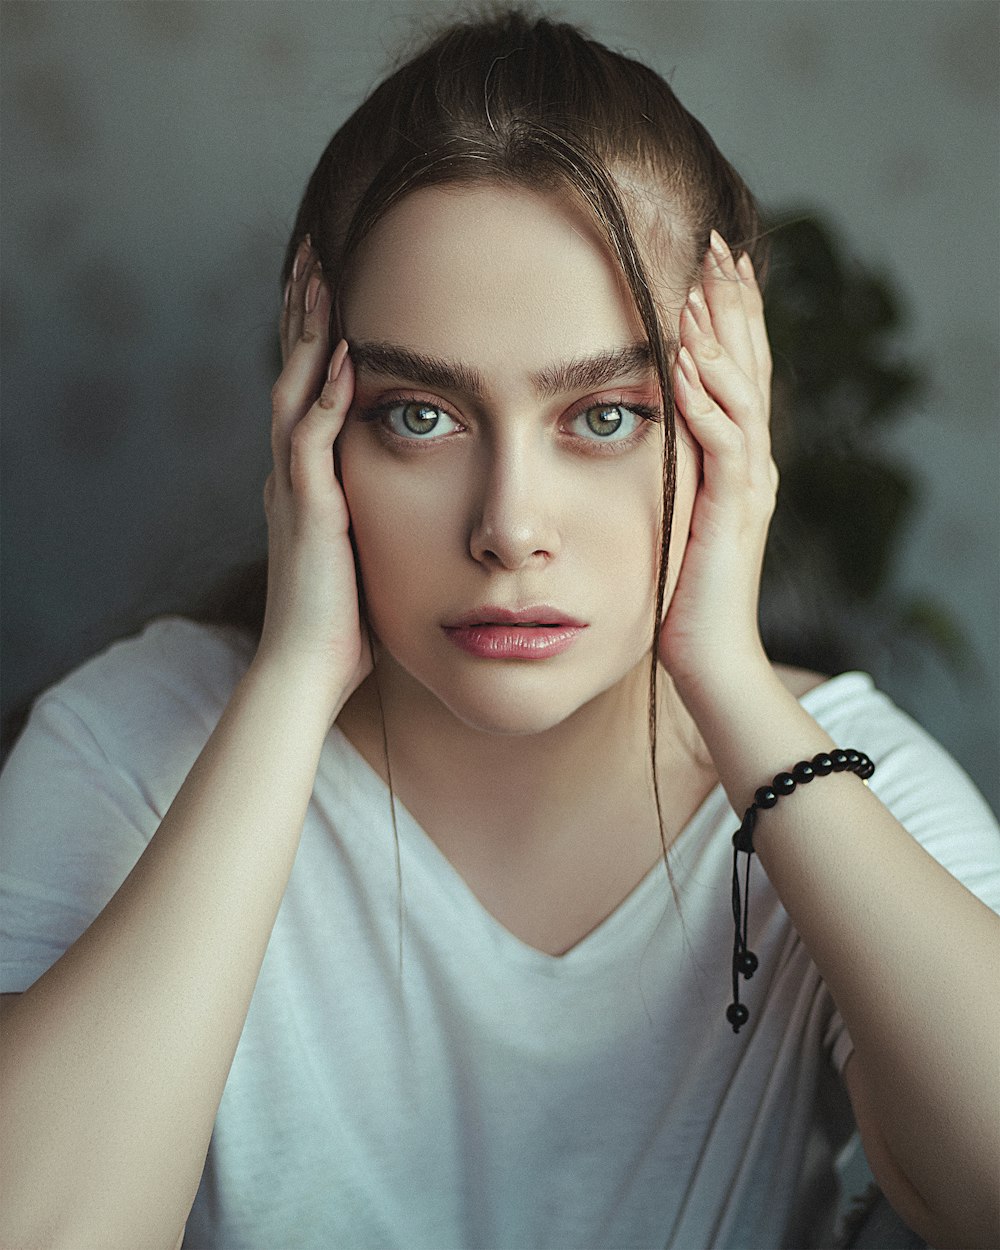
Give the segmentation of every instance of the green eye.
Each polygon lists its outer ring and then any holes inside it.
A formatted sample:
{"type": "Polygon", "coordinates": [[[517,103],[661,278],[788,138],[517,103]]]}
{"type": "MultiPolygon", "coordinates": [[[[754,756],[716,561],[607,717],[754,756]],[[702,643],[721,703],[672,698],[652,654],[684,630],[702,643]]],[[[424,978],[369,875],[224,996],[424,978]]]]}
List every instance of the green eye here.
{"type": "Polygon", "coordinates": [[[438,422],[440,414],[433,408],[425,405],[415,404],[407,404],[401,408],[401,418],[404,425],[411,433],[420,435],[430,433],[438,422]]]}
{"type": "Polygon", "coordinates": [[[448,434],[456,423],[441,409],[433,405],[420,402],[407,402],[394,404],[383,409],[383,420],[390,430],[399,437],[413,441],[431,441],[426,437],[432,434],[436,437],[448,434]]]}
{"type": "Polygon", "coordinates": [[[589,428],[593,433],[603,437],[607,437],[616,434],[622,425],[623,420],[622,409],[617,406],[604,406],[588,410],[584,417],[589,428]]]}
{"type": "Polygon", "coordinates": [[[585,440],[594,443],[616,443],[629,441],[643,423],[645,415],[642,411],[620,404],[598,404],[578,413],[573,419],[571,429],[585,440]]]}

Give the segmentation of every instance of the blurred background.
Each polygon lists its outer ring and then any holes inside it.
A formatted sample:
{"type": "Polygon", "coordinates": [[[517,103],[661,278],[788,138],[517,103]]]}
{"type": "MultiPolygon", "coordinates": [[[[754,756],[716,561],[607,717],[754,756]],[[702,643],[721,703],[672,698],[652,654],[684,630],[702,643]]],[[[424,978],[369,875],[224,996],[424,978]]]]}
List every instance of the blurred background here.
{"type": "MultiPolygon", "coordinates": [[[[153,2],[10,0],[2,4],[2,158],[3,698],[5,710],[153,612],[180,604],[265,546],[260,490],[268,468],[268,393],[274,374],[279,262],[304,183],[328,138],[402,51],[455,11],[454,4],[404,0],[153,2]]],[[[596,37],[658,68],[750,183],[778,225],[771,317],[779,362],[788,505],[770,555],[765,619],[777,645],[804,662],[859,665],[947,746],[999,810],[998,693],[1000,686],[1000,462],[998,373],[1000,150],[997,4],[956,0],[573,0],[536,6],[586,25],[596,37]]]]}

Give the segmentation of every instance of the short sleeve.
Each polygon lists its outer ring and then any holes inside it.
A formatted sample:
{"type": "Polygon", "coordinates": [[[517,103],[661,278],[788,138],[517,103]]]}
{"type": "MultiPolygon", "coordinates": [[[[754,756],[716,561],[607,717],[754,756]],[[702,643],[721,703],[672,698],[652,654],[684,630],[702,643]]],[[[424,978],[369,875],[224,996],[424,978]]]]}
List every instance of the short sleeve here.
{"type": "Polygon", "coordinates": [[[58,698],[46,697],[37,705],[0,778],[0,825],[5,831],[0,881],[4,901],[0,929],[0,992],[21,991],[29,987],[70,946],[108,902],[141,853],[156,826],[155,817],[136,790],[104,756],[93,734],[75,713],[58,698]]]}
{"type": "Polygon", "coordinates": [[[149,626],[139,637],[120,642],[76,671],[38,701],[0,779],[0,992],[23,992],[52,965],[103,909],[142,853],[214,726],[243,665],[241,654],[221,634],[172,617],[149,626]]]}

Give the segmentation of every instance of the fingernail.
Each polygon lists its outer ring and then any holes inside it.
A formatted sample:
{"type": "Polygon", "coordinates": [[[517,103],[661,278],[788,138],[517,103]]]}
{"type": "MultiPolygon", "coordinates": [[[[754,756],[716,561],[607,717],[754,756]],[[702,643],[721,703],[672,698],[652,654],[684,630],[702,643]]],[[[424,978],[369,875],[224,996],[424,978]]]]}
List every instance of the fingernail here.
{"type": "Polygon", "coordinates": [[[289,304],[291,289],[291,279],[285,285],[283,295],[283,308],[286,312],[289,304]]]}
{"type": "Polygon", "coordinates": [[[681,347],[678,353],[677,359],[686,381],[693,386],[697,383],[698,378],[697,371],[693,358],[686,347],[681,347]]]}
{"type": "Polygon", "coordinates": [[[744,251],[737,262],[737,268],[743,278],[749,281],[755,279],[755,273],[752,261],[748,253],[744,251]]]}
{"type": "Polygon", "coordinates": [[[334,382],[340,374],[344,362],[347,356],[349,348],[346,340],[342,339],[337,345],[330,362],[327,378],[328,383],[334,382]]]}
{"type": "Polygon", "coordinates": [[[699,323],[699,316],[689,303],[682,310],[680,321],[680,328],[682,335],[696,333],[704,333],[702,327],[699,323]]]}
{"type": "Polygon", "coordinates": [[[720,264],[731,259],[731,253],[729,248],[718,231],[712,229],[710,236],[710,244],[712,249],[720,264]]]}
{"type": "Polygon", "coordinates": [[[305,309],[307,313],[311,313],[316,305],[322,278],[320,273],[317,272],[312,275],[307,286],[305,298],[305,309]]]}
{"type": "Polygon", "coordinates": [[[689,295],[688,304],[686,309],[688,316],[699,332],[706,333],[711,323],[709,310],[703,295],[699,289],[694,288],[689,295]]]}
{"type": "Polygon", "coordinates": [[[679,357],[675,360],[674,371],[674,383],[675,389],[679,388],[683,391],[689,390],[690,386],[679,357]]]}
{"type": "Polygon", "coordinates": [[[292,276],[292,281],[297,281],[303,273],[305,261],[311,251],[311,240],[309,235],[307,234],[297,249],[293,265],[292,276]]]}

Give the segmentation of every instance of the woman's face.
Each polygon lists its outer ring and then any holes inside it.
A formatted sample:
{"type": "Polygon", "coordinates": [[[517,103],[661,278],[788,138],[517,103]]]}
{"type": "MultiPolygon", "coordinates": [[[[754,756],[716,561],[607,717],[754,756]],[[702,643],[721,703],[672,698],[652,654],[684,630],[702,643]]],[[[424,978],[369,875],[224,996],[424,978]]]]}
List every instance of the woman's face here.
{"type": "MultiPolygon", "coordinates": [[[[642,329],[620,276],[589,219],[559,196],[494,186],[426,188],[412,194],[388,214],[364,243],[342,297],[342,314],[356,372],[355,403],[337,445],[372,627],[386,651],[385,674],[432,695],[463,723],[489,733],[541,733],[621,682],[649,655],[660,527],[663,428],[642,415],[661,404],[642,329]]],[[[670,590],[686,538],[699,469],[690,445],[680,439],[670,590]]]]}

